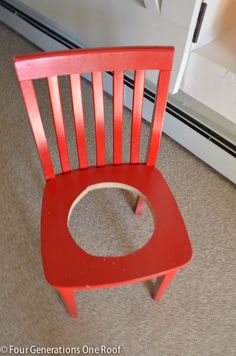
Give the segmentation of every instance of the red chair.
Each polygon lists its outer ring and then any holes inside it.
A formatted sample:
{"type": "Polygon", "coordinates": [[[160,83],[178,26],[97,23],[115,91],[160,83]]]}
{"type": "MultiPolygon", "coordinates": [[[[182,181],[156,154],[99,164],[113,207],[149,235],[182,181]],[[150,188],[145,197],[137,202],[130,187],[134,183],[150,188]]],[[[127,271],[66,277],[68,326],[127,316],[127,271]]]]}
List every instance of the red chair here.
{"type": "Polygon", "coordinates": [[[188,263],[191,257],[191,246],[184,223],[174,198],[166,182],[155,165],[159,147],[173,58],[174,49],[170,47],[124,47],[122,48],[84,49],[16,57],[15,66],[20,86],[33,132],[46,180],[42,206],[41,231],[42,257],[45,275],[49,284],[59,291],[71,316],[75,317],[77,313],[74,291],[78,290],[109,287],[148,280],[157,277],[161,277],[161,284],[157,282],[153,294],[153,299],[158,300],[178,270],[188,263]],[[90,255],[78,246],[70,235],[67,225],[68,216],[73,203],[88,191],[103,186],[131,187],[140,197],[136,210],[137,215],[142,212],[144,201],[151,207],[154,219],[154,233],[145,246],[125,256],[103,257],[90,255]],[[62,173],[55,175],[33,85],[33,79],[47,78],[62,173]],[[145,70],[160,70],[157,93],[157,103],[154,109],[152,126],[146,163],[139,163],[140,137],[145,70]],[[71,170],[64,127],[58,80],[58,76],[69,75],[70,81],[79,166],[80,169],[71,170]],[[81,74],[91,72],[94,104],[96,147],[96,167],[88,167],[81,87],[81,74]],[[135,70],[130,153],[130,162],[122,163],[122,126],[124,70],[135,70]],[[113,73],[114,132],[113,147],[113,165],[106,165],[105,148],[104,113],[102,72],[108,71],[113,73]]]}

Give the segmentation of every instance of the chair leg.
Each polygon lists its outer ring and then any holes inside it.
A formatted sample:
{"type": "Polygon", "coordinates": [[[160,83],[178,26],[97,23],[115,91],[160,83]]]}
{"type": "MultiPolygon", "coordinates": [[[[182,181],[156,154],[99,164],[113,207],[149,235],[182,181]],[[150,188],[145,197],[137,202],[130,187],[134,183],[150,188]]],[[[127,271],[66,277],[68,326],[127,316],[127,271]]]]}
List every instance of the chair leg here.
{"type": "Polygon", "coordinates": [[[135,214],[137,215],[141,215],[143,212],[145,204],[145,200],[139,197],[138,196],[136,205],[135,210],[135,214]]]}
{"type": "Polygon", "coordinates": [[[169,272],[157,279],[153,292],[153,298],[155,301],[159,300],[162,295],[175,275],[177,271],[178,270],[174,270],[170,272],[169,272]],[[161,277],[161,282],[160,280],[161,277]]]}
{"type": "Polygon", "coordinates": [[[62,298],[67,309],[71,317],[77,317],[77,310],[75,297],[74,292],[74,290],[69,288],[62,288],[58,289],[58,291],[60,294],[61,298],[62,298]]]}

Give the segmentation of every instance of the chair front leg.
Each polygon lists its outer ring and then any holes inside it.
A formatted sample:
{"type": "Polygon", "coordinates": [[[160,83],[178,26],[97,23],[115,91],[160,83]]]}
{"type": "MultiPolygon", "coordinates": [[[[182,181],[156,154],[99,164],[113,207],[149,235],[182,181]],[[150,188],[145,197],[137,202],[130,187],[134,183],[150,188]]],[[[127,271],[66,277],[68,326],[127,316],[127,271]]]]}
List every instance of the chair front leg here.
{"type": "Polygon", "coordinates": [[[155,284],[152,296],[155,301],[159,300],[162,295],[169,284],[174,277],[177,271],[177,269],[176,269],[172,271],[165,274],[165,275],[158,278],[157,279],[156,284],[155,284]],[[161,277],[161,282],[160,280],[161,277]]]}
{"type": "Polygon", "coordinates": [[[139,198],[138,196],[136,205],[135,210],[135,214],[137,215],[141,215],[143,212],[145,204],[145,200],[140,197],[139,198]]]}
{"type": "Polygon", "coordinates": [[[74,290],[70,288],[59,288],[58,291],[71,317],[77,317],[77,310],[75,297],[74,290]]]}

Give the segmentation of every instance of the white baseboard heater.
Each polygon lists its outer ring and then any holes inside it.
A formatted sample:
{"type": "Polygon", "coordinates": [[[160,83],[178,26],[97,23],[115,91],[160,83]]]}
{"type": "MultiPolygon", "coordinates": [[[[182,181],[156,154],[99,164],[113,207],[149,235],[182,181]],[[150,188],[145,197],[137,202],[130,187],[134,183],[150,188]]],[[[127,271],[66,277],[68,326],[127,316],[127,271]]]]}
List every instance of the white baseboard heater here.
{"type": "MultiPolygon", "coordinates": [[[[166,134],[223,175],[236,184],[236,145],[225,138],[215,131],[205,125],[174,104],[170,100],[167,105],[163,130],[166,134]]],[[[15,6],[18,2],[14,1],[14,6],[7,1],[0,0],[0,20],[5,24],[42,49],[46,51],[52,51],[69,49],[86,47],[86,44],[79,39],[69,33],[63,33],[56,28],[54,24],[50,25],[49,21],[45,22],[43,18],[34,14],[28,12],[27,8],[15,6]]],[[[149,88],[145,87],[144,96],[143,118],[150,122],[155,97],[155,93],[149,88]]],[[[125,86],[124,103],[126,107],[131,108],[134,82],[132,78],[125,76],[125,86]]],[[[107,73],[104,80],[104,90],[112,95],[112,73],[107,73]]]]}

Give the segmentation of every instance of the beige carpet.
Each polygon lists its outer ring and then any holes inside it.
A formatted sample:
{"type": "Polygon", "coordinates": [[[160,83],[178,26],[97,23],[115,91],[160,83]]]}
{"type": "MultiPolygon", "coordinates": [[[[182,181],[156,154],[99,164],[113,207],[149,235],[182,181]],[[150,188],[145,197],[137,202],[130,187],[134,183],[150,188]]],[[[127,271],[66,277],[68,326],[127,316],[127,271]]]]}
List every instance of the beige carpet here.
{"type": "MultiPolygon", "coordinates": [[[[74,320],[69,317],[58,295],[45,281],[41,264],[40,247],[40,210],[44,181],[34,143],[23,106],[12,63],[13,55],[40,51],[8,28],[0,25],[0,48],[0,92],[1,198],[1,230],[0,269],[1,277],[0,344],[20,346],[69,346],[77,347],[85,345],[98,346],[104,344],[110,346],[122,345],[122,355],[203,356],[223,356],[236,355],[236,193],[235,186],[169,138],[163,134],[158,164],[173,191],[185,220],[193,246],[193,258],[190,264],[178,274],[160,301],[156,304],[150,297],[151,282],[109,289],[81,292],[77,294],[79,317],[74,320]]],[[[70,228],[76,240],[91,253],[113,253],[124,254],[144,244],[150,236],[152,229],[152,218],[148,208],[140,219],[131,213],[135,202],[133,194],[116,190],[90,193],[73,212],[70,223],[70,228]]],[[[45,119],[45,124],[56,168],[59,168],[46,93],[44,84],[39,82],[38,89],[45,119]]],[[[71,108],[68,100],[68,84],[65,80],[61,83],[65,107],[65,117],[67,133],[70,138],[70,154],[74,166],[76,165],[71,108]]],[[[91,163],[94,145],[90,83],[83,82],[86,111],[86,125],[91,163]]],[[[107,119],[107,156],[110,161],[112,154],[111,99],[106,95],[105,100],[107,119]]],[[[127,159],[129,150],[128,139],[130,127],[130,112],[125,109],[124,152],[127,159]]],[[[142,156],[143,158],[150,125],[142,124],[142,156]]]]}

